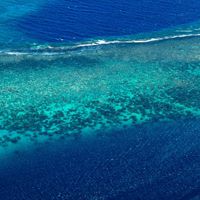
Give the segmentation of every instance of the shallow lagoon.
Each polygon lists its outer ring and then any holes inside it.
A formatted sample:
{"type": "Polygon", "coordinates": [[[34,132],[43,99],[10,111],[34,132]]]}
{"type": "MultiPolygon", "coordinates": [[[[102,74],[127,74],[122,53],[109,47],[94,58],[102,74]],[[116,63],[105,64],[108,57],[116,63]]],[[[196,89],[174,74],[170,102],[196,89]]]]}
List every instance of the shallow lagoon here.
{"type": "Polygon", "coordinates": [[[96,132],[103,129],[108,130],[116,127],[121,128],[125,126],[129,127],[136,124],[157,121],[165,121],[186,118],[199,117],[199,80],[199,37],[189,37],[183,38],[178,38],[141,44],[110,44],[87,47],[78,47],[75,50],[71,49],[63,50],[62,47],[48,47],[44,49],[20,52],[6,52],[2,53],[1,58],[2,65],[1,72],[1,129],[6,130],[13,133],[1,136],[1,145],[6,146],[10,143],[15,143],[22,137],[28,137],[32,140],[38,137],[55,137],[72,136],[77,137],[83,133],[96,132]]]}
{"type": "Polygon", "coordinates": [[[2,180],[6,180],[6,185],[1,181],[1,194],[6,200],[14,196],[7,192],[12,190],[15,195],[15,199],[37,199],[133,199],[190,199],[199,197],[199,173],[199,120],[200,112],[199,97],[200,93],[199,88],[199,36],[169,39],[141,44],[128,44],[124,43],[73,47],[42,47],[10,52],[2,52],[1,57],[1,130],[7,130],[1,133],[1,140],[2,180]]]}
{"type": "MultiPolygon", "coordinates": [[[[192,24],[181,25],[181,21],[173,22],[179,26],[161,31],[162,26],[155,29],[153,21],[148,30],[160,30],[159,32],[141,33],[138,28],[138,35],[120,36],[126,34],[121,32],[117,34],[105,34],[109,27],[102,29],[102,35],[95,34],[94,28],[90,39],[84,36],[75,39],[76,42],[69,42],[69,37],[56,40],[58,32],[53,32],[46,37],[40,32],[36,23],[33,27],[36,34],[31,34],[27,23],[34,19],[36,14],[39,20],[44,15],[39,12],[43,9],[50,9],[49,5],[55,1],[32,3],[22,0],[20,10],[15,7],[20,5],[12,0],[6,0],[3,5],[0,22],[3,27],[0,32],[1,38],[0,63],[0,195],[3,200],[40,199],[105,200],[140,199],[198,199],[200,194],[199,190],[200,136],[199,138],[200,96],[199,84],[200,80],[200,47],[199,22],[193,22],[199,18],[193,8],[193,15],[183,19],[192,24]],[[105,37],[107,35],[114,37],[105,37]]],[[[179,15],[185,10],[184,5],[179,15]]],[[[77,31],[74,27],[72,35],[77,31]]],[[[149,12],[153,15],[157,12],[149,12]]],[[[43,27],[45,32],[47,27],[43,27]]]]}

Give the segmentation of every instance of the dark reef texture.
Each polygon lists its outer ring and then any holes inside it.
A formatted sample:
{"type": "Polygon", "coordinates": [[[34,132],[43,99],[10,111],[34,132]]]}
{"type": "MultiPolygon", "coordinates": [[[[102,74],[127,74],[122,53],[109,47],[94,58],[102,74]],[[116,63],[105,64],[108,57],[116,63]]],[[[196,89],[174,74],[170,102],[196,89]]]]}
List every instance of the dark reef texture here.
{"type": "Polygon", "coordinates": [[[14,54],[1,54],[0,71],[0,127],[5,133],[0,135],[0,146],[6,146],[12,143],[17,143],[21,138],[27,137],[34,141],[41,138],[46,138],[70,136],[77,137],[91,132],[96,133],[102,130],[109,130],[113,128],[121,128],[148,122],[176,120],[187,118],[199,118],[200,114],[200,86],[199,37],[195,38],[173,39],[160,42],[154,42],[147,44],[117,44],[101,46],[79,48],[74,51],[67,50],[59,54],[59,48],[55,46],[55,53],[53,47],[49,53],[47,48],[39,51],[14,54]]]}

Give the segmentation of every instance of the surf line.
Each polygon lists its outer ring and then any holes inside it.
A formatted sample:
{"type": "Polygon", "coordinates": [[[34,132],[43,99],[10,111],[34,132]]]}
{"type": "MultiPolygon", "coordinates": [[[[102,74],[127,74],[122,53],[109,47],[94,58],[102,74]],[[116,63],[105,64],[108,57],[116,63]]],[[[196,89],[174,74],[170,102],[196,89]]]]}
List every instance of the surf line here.
{"type": "Polygon", "coordinates": [[[135,44],[150,43],[160,41],[176,39],[183,38],[195,37],[199,37],[200,35],[200,33],[196,34],[185,34],[181,35],[167,36],[154,38],[146,39],[130,40],[116,40],[110,41],[102,40],[98,40],[97,42],[81,44],[74,46],[78,48],[79,47],[96,46],[101,45],[118,44],[135,44]]]}
{"type": "Polygon", "coordinates": [[[86,47],[99,46],[103,45],[118,44],[140,44],[151,43],[156,42],[169,40],[186,38],[199,37],[200,35],[200,33],[195,33],[197,34],[188,34],[176,35],[153,38],[148,39],[128,40],[113,40],[109,41],[103,40],[99,40],[89,43],[85,43],[79,44],[72,46],[49,46],[51,45],[45,46],[41,45],[33,49],[29,49],[29,51],[9,51],[11,50],[0,51],[0,55],[13,55],[17,56],[21,55],[37,55],[39,54],[45,56],[51,56],[60,55],[60,53],[64,54],[64,52],[68,50],[68,51],[86,47]]]}

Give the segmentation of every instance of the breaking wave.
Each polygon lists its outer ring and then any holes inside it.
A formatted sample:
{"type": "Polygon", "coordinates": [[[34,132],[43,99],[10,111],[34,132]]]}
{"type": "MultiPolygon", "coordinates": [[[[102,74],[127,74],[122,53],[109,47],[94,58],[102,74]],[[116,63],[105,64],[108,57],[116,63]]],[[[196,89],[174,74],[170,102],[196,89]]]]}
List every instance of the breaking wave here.
{"type": "Polygon", "coordinates": [[[49,56],[60,55],[64,54],[69,51],[72,51],[77,49],[90,47],[99,46],[123,44],[142,44],[158,42],[169,40],[180,39],[196,37],[200,37],[200,33],[196,33],[194,34],[185,34],[175,35],[160,37],[155,37],[147,39],[143,39],[123,40],[99,40],[91,42],[87,42],[78,44],[70,45],[55,46],[47,45],[39,45],[35,44],[30,47],[31,48],[26,48],[19,50],[10,50],[6,49],[0,51],[0,56],[3,55],[19,56],[28,55],[37,55],[39,54],[45,56],[49,56]]]}

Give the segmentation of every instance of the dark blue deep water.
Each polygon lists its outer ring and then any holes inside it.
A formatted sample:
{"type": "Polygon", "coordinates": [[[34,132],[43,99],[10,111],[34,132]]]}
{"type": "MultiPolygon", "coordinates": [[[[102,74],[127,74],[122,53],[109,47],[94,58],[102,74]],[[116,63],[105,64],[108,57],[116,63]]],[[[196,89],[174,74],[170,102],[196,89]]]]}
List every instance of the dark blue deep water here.
{"type": "Polygon", "coordinates": [[[0,200],[200,200],[200,92],[199,88],[200,78],[200,66],[199,25],[196,30],[190,29],[191,24],[196,23],[200,20],[200,1],[196,0],[42,0],[35,1],[21,0],[1,0],[0,5],[0,187],[0,200]],[[152,32],[160,31],[166,28],[172,28],[176,36],[168,37],[169,29],[159,38],[152,42],[121,43],[109,44],[91,43],[80,47],[78,42],[101,38],[100,42],[108,41],[108,37],[114,37],[116,41],[136,34],[145,33],[150,41],[152,32]],[[94,128],[100,125],[100,131],[83,135],[81,131],[88,126],[94,128]],[[184,27],[180,37],[176,28],[183,24],[189,28],[185,31],[184,27]],[[15,145],[19,145],[23,138],[27,144],[15,149],[15,145]],[[77,42],[74,46],[67,42],[77,42]],[[11,135],[5,136],[5,130],[11,135]],[[1,157],[3,151],[7,155],[1,157]],[[114,126],[120,124],[120,129],[114,126]],[[127,126],[127,121],[132,121],[127,126]],[[130,114],[134,113],[129,120],[130,114]],[[48,138],[43,141],[44,136],[48,138]]]}
{"type": "Polygon", "coordinates": [[[97,37],[120,36],[155,31],[173,26],[196,21],[200,19],[200,2],[195,0],[186,1],[184,0],[137,0],[101,0],[97,1],[89,0],[61,0],[48,3],[42,6],[38,10],[34,11],[27,15],[26,15],[18,21],[16,26],[27,35],[43,41],[48,41],[79,40],[97,37]]]}
{"type": "Polygon", "coordinates": [[[140,126],[121,132],[114,131],[113,133],[103,137],[82,139],[70,142],[60,141],[57,143],[49,145],[37,145],[37,150],[24,153],[16,152],[11,161],[4,165],[4,172],[0,174],[0,194],[2,200],[61,200],[123,200],[188,200],[199,199],[200,194],[200,190],[199,186],[200,182],[199,165],[200,161],[199,153],[200,149],[198,132],[200,128],[200,124],[199,120],[187,120],[172,123],[148,124],[140,126]]]}

